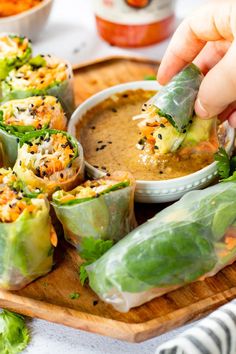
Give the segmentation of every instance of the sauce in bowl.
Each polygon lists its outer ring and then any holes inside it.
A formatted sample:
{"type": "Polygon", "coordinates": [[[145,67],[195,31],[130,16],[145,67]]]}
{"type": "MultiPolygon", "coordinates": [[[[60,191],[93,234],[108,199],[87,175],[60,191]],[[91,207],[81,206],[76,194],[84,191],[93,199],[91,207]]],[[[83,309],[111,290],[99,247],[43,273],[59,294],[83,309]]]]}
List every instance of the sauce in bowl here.
{"type": "Polygon", "coordinates": [[[111,173],[117,170],[125,170],[131,172],[137,180],[153,181],[158,180],[165,180],[184,176],[190,174],[199,170],[213,162],[213,154],[208,152],[202,153],[194,153],[190,155],[182,155],[177,152],[153,157],[145,155],[143,151],[138,150],[136,146],[140,138],[139,130],[136,121],[131,118],[140,113],[142,106],[156,91],[147,91],[139,89],[137,90],[127,91],[120,94],[116,94],[105,100],[87,112],[77,126],[77,137],[83,146],[86,161],[98,169],[111,173]]]}

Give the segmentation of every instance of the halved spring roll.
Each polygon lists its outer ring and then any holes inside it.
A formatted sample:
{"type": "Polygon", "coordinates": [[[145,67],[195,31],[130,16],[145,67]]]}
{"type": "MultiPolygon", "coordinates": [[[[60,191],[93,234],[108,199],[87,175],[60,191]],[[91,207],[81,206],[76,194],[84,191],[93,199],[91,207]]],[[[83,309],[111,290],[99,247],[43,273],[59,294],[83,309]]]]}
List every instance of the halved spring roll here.
{"type": "Polygon", "coordinates": [[[94,263],[86,268],[88,273],[90,286],[104,301],[113,305],[118,311],[125,312],[154,298],[186,284],[215,274],[224,267],[236,261],[236,183],[227,182],[199,191],[189,192],[178,202],[160,212],[153,218],[137,228],[119,242],[94,263]]]}
{"type": "Polygon", "coordinates": [[[67,63],[55,57],[48,55],[39,55],[29,60],[29,62],[17,69],[12,70],[2,84],[2,101],[4,102],[15,99],[19,99],[34,96],[50,95],[55,96],[59,99],[68,118],[69,119],[75,107],[74,100],[72,70],[71,66],[67,63]]]}
{"type": "Polygon", "coordinates": [[[132,230],[136,225],[134,213],[134,190],[135,186],[134,181],[131,175],[125,172],[115,172],[112,176],[94,180],[89,180],[71,191],[67,192],[61,190],[54,193],[52,199],[52,204],[58,218],[63,225],[64,233],[66,240],[76,247],[79,247],[81,240],[85,237],[93,237],[96,239],[113,240],[115,243],[132,230]]]}
{"type": "Polygon", "coordinates": [[[60,188],[65,190],[69,190],[73,188],[83,181],[84,175],[84,166],[83,149],[76,139],[71,136],[67,133],[62,131],[54,130],[45,130],[29,133],[20,140],[20,146],[18,150],[18,157],[13,169],[18,175],[25,185],[30,185],[34,188],[38,187],[39,188],[50,197],[54,191],[60,188]]]}
{"type": "MultiPolygon", "coordinates": [[[[164,154],[178,150],[185,139],[192,124],[197,118],[193,117],[194,111],[194,104],[203,76],[199,69],[193,64],[191,64],[178,74],[165,86],[143,106],[143,109],[141,114],[132,119],[143,119],[138,125],[142,136],[136,147],[142,149],[147,148],[147,151],[156,153],[157,154],[164,154]]],[[[207,122],[204,127],[209,131],[209,126],[207,122]]],[[[212,120],[210,126],[216,124],[212,120]]],[[[200,135],[197,142],[202,139],[200,135]]]]}
{"type": "Polygon", "coordinates": [[[30,59],[32,53],[32,49],[30,41],[26,37],[13,34],[8,34],[2,33],[0,36],[0,80],[4,80],[12,69],[20,67],[30,59]]]}
{"type": "Polygon", "coordinates": [[[53,263],[53,246],[57,246],[57,237],[51,223],[49,213],[50,207],[48,202],[45,197],[41,194],[28,195],[21,187],[21,183],[18,179],[15,173],[10,170],[0,169],[0,242],[1,246],[0,251],[0,287],[9,290],[16,290],[21,288],[33,281],[35,279],[47,273],[51,270],[53,263]]]}
{"type": "Polygon", "coordinates": [[[6,167],[13,167],[17,157],[18,141],[24,134],[37,130],[45,129],[49,128],[61,130],[66,130],[67,120],[61,105],[57,98],[50,96],[36,96],[23,99],[8,101],[0,107],[0,135],[1,149],[3,165],[6,167]]]}

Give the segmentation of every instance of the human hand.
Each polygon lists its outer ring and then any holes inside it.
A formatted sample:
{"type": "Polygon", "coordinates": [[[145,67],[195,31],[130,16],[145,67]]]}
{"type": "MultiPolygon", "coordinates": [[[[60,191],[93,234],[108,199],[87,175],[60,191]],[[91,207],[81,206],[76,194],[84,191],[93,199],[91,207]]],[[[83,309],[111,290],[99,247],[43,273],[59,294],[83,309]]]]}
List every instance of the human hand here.
{"type": "Polygon", "coordinates": [[[226,1],[215,3],[210,3],[200,9],[190,17],[183,21],[175,33],[165,54],[158,72],[158,80],[161,84],[165,84],[177,73],[188,64],[193,61],[206,75],[201,85],[195,105],[195,110],[198,115],[203,118],[209,118],[216,115],[222,120],[228,119],[231,126],[236,127],[236,0],[226,1]]]}

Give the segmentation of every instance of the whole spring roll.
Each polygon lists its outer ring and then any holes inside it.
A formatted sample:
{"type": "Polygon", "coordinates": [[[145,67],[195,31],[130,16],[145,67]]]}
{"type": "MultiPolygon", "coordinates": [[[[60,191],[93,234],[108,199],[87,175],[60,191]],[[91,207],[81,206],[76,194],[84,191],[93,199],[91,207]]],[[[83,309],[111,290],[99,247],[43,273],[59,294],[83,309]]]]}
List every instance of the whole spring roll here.
{"type": "Polygon", "coordinates": [[[12,69],[20,67],[30,59],[32,53],[32,49],[30,41],[26,37],[13,34],[8,34],[2,33],[0,36],[0,80],[4,80],[12,69]]]}
{"type": "Polygon", "coordinates": [[[15,99],[19,99],[34,96],[50,95],[55,96],[59,99],[68,118],[69,119],[75,108],[74,100],[72,70],[71,66],[67,63],[55,57],[48,55],[39,55],[29,60],[29,62],[17,69],[12,70],[1,85],[2,87],[2,102],[4,102],[15,99]]]}
{"type": "Polygon", "coordinates": [[[76,247],[79,247],[81,242],[84,237],[92,237],[105,240],[109,239],[117,242],[134,228],[136,224],[134,213],[134,191],[135,185],[132,176],[125,172],[117,172],[108,178],[108,176],[95,180],[89,180],[75,188],[74,190],[67,192],[61,190],[54,193],[52,199],[52,204],[58,218],[63,225],[64,233],[66,240],[76,247]]]}
{"type": "Polygon", "coordinates": [[[17,157],[18,141],[21,137],[27,133],[35,130],[48,129],[48,128],[62,130],[66,130],[67,120],[61,105],[57,98],[50,96],[36,96],[23,99],[8,101],[0,107],[0,136],[2,160],[4,167],[13,167],[17,157]]]}
{"type": "Polygon", "coordinates": [[[28,194],[22,189],[22,185],[15,173],[10,170],[0,169],[0,242],[1,246],[0,251],[0,287],[7,290],[17,290],[25,286],[37,278],[47,273],[51,270],[53,263],[53,246],[57,246],[57,237],[51,223],[49,213],[50,207],[48,202],[42,194],[28,194]]]}
{"type": "Polygon", "coordinates": [[[56,130],[49,129],[47,130],[38,131],[26,134],[20,141],[20,146],[18,150],[18,156],[13,169],[25,185],[29,185],[33,188],[39,187],[50,199],[53,192],[59,189],[69,190],[77,186],[84,179],[84,166],[83,149],[76,139],[65,132],[56,130]]]}
{"type": "Polygon", "coordinates": [[[223,268],[236,260],[236,183],[229,182],[219,184],[201,191],[188,192],[181,200],[160,212],[156,216],[133,231],[114,246],[98,260],[86,268],[89,276],[89,284],[102,300],[113,305],[118,311],[125,312],[154,298],[184,285],[213,275],[223,268]]]}

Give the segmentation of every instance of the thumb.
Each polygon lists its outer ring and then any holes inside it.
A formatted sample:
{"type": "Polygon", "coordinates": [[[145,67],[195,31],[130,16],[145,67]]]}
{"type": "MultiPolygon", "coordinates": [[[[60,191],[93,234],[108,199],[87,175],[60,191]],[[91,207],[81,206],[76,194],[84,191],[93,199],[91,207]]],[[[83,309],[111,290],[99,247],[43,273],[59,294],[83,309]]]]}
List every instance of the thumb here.
{"type": "Polygon", "coordinates": [[[223,112],[232,102],[236,101],[236,72],[235,68],[236,58],[236,42],[234,41],[226,54],[219,63],[214,66],[207,74],[203,80],[199,90],[198,96],[195,105],[195,110],[198,115],[203,118],[209,118],[213,116],[217,115],[223,112]]]}

